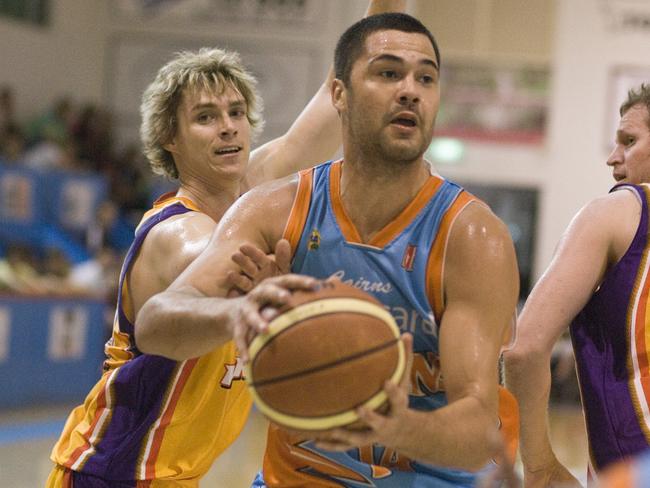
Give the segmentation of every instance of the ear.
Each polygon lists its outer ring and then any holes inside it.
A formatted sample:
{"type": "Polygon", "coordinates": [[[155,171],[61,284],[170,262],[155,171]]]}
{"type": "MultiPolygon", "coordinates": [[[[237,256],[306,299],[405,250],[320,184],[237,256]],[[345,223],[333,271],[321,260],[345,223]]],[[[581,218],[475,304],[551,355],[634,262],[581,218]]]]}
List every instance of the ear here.
{"type": "Polygon", "coordinates": [[[343,82],[339,79],[335,78],[332,82],[331,87],[331,94],[332,104],[339,114],[344,111],[347,106],[347,91],[343,82]]]}
{"type": "Polygon", "coordinates": [[[168,142],[162,145],[162,147],[166,150],[171,153],[174,153],[176,149],[176,146],[175,137],[172,137],[168,142]]]}

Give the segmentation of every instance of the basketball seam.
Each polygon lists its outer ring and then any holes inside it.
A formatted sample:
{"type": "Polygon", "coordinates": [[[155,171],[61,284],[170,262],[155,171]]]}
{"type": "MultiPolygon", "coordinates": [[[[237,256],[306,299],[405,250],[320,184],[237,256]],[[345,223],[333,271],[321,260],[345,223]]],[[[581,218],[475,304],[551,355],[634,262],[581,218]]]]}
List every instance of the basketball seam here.
{"type": "Polygon", "coordinates": [[[367,350],[361,351],[354,354],[337,359],[337,360],[307,369],[273,378],[268,379],[257,382],[251,382],[251,386],[256,387],[260,387],[288,380],[318,372],[337,366],[346,362],[351,361],[366,356],[368,356],[387,348],[398,342],[400,339],[396,338],[367,350]]]}

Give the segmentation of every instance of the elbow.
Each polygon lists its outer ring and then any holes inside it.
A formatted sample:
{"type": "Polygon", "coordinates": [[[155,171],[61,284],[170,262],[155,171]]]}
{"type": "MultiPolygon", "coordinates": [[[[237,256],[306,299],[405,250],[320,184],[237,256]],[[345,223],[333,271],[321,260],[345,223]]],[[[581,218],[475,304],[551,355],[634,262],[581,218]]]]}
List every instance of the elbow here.
{"type": "Polygon", "coordinates": [[[134,336],[136,347],[141,353],[145,354],[162,356],[174,360],[181,360],[186,359],[179,354],[177,341],[173,341],[165,340],[164,325],[165,321],[170,319],[170,316],[165,316],[162,305],[165,301],[160,300],[158,295],[153,295],[143,306],[140,310],[136,318],[134,326],[134,336]]]}

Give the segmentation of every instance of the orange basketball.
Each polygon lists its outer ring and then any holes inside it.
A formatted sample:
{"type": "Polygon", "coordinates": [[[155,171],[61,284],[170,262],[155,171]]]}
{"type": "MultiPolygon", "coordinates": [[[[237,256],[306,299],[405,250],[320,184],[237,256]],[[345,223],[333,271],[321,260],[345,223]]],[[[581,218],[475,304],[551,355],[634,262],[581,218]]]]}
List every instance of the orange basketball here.
{"type": "Polygon", "coordinates": [[[299,430],[323,430],[352,424],[359,419],[354,409],[363,405],[376,409],[385,403],[387,397],[382,387],[388,378],[399,382],[405,369],[405,354],[398,327],[389,312],[371,295],[337,281],[325,282],[319,290],[311,292],[297,292],[292,295],[290,302],[270,324],[268,333],[256,337],[250,345],[246,377],[257,407],[273,422],[286,427],[299,430]]]}

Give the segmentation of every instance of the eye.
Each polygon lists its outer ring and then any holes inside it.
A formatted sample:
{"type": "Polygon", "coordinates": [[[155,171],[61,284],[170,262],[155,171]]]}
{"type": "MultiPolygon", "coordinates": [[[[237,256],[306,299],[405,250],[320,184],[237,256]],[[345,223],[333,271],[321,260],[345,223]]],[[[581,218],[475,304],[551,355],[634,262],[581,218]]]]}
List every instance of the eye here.
{"type": "Polygon", "coordinates": [[[398,78],[398,74],[396,71],[392,70],[384,70],[380,72],[380,76],[387,79],[396,79],[398,78]]]}
{"type": "Polygon", "coordinates": [[[235,108],[237,109],[232,109],[229,114],[231,117],[236,118],[240,118],[245,116],[246,114],[246,112],[244,108],[235,108]]]}
{"type": "Polygon", "coordinates": [[[196,120],[201,124],[206,124],[211,122],[214,118],[214,116],[210,113],[201,113],[197,116],[196,120]]]}
{"type": "Polygon", "coordinates": [[[421,76],[420,81],[424,84],[431,84],[435,82],[435,78],[431,75],[427,74],[421,76]]]}
{"type": "Polygon", "coordinates": [[[635,138],[631,136],[625,138],[625,144],[626,146],[630,146],[634,144],[635,142],[635,138]]]}

